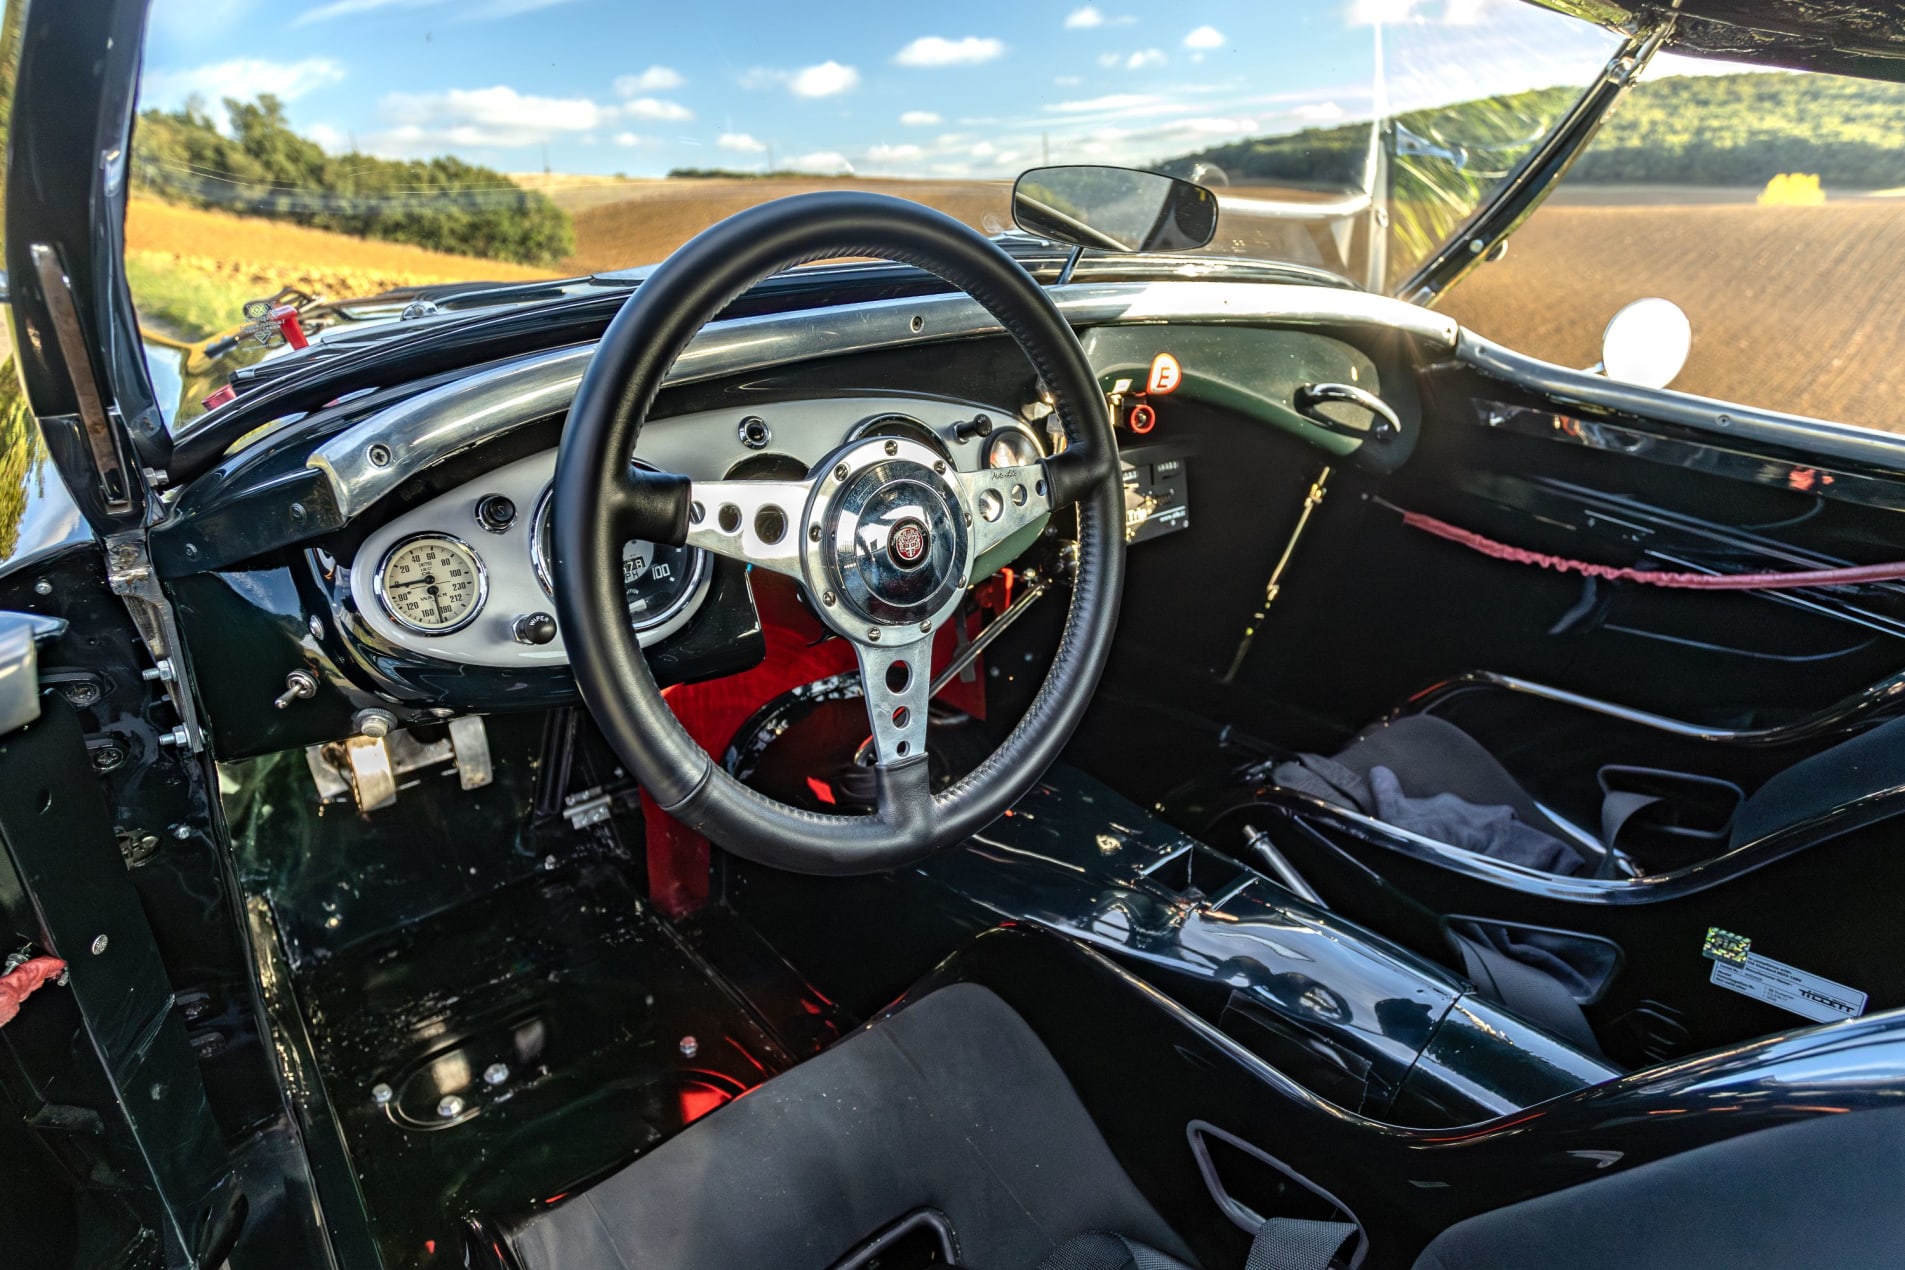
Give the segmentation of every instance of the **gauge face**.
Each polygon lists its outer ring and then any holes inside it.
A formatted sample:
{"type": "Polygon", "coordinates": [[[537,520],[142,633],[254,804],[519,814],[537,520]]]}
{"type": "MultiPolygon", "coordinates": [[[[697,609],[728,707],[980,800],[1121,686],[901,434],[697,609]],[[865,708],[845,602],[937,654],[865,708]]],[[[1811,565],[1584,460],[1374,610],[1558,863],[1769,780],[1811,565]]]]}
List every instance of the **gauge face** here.
{"type": "Polygon", "coordinates": [[[1029,465],[1039,462],[1043,457],[1037,444],[1030,435],[1016,428],[1007,428],[995,433],[990,439],[987,451],[987,467],[994,469],[1029,465]]]}
{"type": "MultiPolygon", "coordinates": [[[[625,542],[621,556],[625,602],[632,627],[639,632],[654,629],[673,618],[692,597],[707,568],[707,554],[694,547],[658,545],[642,541],[625,542]]],[[[532,547],[535,570],[544,590],[553,596],[553,585],[548,562],[552,559],[552,522],[549,495],[546,491],[537,508],[536,534],[532,547]]]]}
{"type": "Polygon", "coordinates": [[[388,615],[411,629],[430,635],[448,634],[469,624],[481,609],[487,594],[487,581],[481,560],[465,543],[446,535],[422,534],[407,538],[392,547],[379,567],[375,590],[388,615]]]}

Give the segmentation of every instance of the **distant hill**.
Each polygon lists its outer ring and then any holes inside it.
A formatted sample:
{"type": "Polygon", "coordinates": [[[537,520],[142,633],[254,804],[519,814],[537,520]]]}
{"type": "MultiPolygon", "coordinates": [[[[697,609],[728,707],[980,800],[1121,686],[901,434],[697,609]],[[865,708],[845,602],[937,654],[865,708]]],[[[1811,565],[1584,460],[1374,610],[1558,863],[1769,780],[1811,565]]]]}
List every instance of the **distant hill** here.
{"type": "MultiPolygon", "coordinates": [[[[1817,173],[1827,188],[1886,188],[1905,184],[1905,85],[1801,74],[1749,73],[1719,76],[1679,76],[1641,83],[1624,99],[1570,174],[1573,182],[1759,185],[1781,172],[1817,173]]],[[[1350,124],[1211,147],[1158,164],[1161,170],[1181,172],[1200,162],[1221,166],[1233,184],[1355,185],[1369,140],[1367,124],[1350,124]]],[[[1526,142],[1549,128],[1578,96],[1576,88],[1558,87],[1458,103],[1399,116],[1398,125],[1431,145],[1466,147],[1471,171],[1512,162],[1526,142]]]]}

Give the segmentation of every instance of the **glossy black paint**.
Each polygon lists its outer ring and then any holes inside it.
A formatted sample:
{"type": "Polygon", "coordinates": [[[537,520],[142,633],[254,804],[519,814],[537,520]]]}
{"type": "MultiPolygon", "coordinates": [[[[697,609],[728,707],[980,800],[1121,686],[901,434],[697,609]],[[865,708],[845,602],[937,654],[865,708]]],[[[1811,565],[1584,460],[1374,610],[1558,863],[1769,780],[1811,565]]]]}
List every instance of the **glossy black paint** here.
{"type": "Polygon", "coordinates": [[[1196,843],[1082,774],[1061,766],[1053,770],[1011,813],[962,846],[941,852],[917,867],[862,884],[810,883],[734,861],[732,904],[824,988],[856,1010],[869,1011],[902,988],[911,974],[998,922],[1024,923],[1064,933],[1096,948],[1299,1080],[1361,1114],[1405,1123],[1456,1124],[1501,1114],[1614,1075],[1614,1070],[1471,998],[1469,986],[1453,974],[1296,899],[1273,881],[1196,843]],[[1471,1032],[1487,1016],[1494,1043],[1482,1048],[1444,1030],[1446,1023],[1471,1032]]]}
{"type": "Polygon", "coordinates": [[[30,253],[36,243],[54,247],[70,280],[83,334],[92,352],[103,398],[114,403],[138,458],[129,476],[139,488],[138,466],[163,466],[171,447],[146,377],[142,348],[122,268],[124,206],[135,75],[144,32],[145,0],[107,0],[77,5],[36,0],[26,12],[6,162],[6,264],[10,287],[10,314],[25,390],[77,499],[95,528],[135,523],[138,515],[115,517],[99,502],[76,444],[77,400],[30,253]]]}

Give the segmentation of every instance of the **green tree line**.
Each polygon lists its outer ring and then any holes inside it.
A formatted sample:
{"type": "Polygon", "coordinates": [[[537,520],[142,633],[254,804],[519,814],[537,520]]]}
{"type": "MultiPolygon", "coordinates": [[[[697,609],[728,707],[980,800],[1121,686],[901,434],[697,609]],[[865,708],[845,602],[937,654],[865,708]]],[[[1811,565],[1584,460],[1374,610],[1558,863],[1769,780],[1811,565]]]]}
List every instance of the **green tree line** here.
{"type": "Polygon", "coordinates": [[[220,132],[200,102],[188,102],[176,111],[142,111],[135,132],[132,167],[136,189],[169,201],[285,220],[301,225],[453,253],[538,265],[555,264],[574,251],[574,231],[567,215],[542,193],[518,187],[501,173],[451,157],[396,162],[355,152],[333,156],[289,127],[279,98],[263,93],[253,103],[225,99],[230,135],[220,132]]]}
{"type": "MultiPolygon", "coordinates": [[[[1678,76],[1640,83],[1623,99],[1575,165],[1569,179],[1578,183],[1664,183],[1756,186],[1785,171],[1817,174],[1828,188],[1884,188],[1905,185],[1905,85],[1812,74],[1746,73],[1720,76],[1678,76]]],[[[1463,171],[1484,182],[1518,159],[1578,96],[1577,88],[1559,87],[1459,103],[1400,115],[1386,140],[1405,169],[1463,171]],[[1429,142],[1430,154],[1407,154],[1410,136],[1429,142]],[[1434,148],[1464,154],[1461,165],[1434,157],[1434,148]]],[[[1199,162],[1217,165],[1236,184],[1262,183],[1347,188],[1359,187],[1371,133],[1363,122],[1210,147],[1160,164],[1162,171],[1182,172],[1199,162]]]]}

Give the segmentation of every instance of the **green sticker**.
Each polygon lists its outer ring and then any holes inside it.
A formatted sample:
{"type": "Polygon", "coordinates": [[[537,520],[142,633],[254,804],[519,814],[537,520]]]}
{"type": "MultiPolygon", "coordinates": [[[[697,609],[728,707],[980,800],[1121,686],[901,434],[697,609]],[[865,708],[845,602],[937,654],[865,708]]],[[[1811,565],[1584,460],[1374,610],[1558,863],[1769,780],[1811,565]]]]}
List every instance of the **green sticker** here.
{"type": "Polygon", "coordinates": [[[1710,927],[1707,932],[1702,952],[1704,957],[1737,966],[1744,966],[1751,948],[1751,939],[1716,927],[1710,927]]]}

